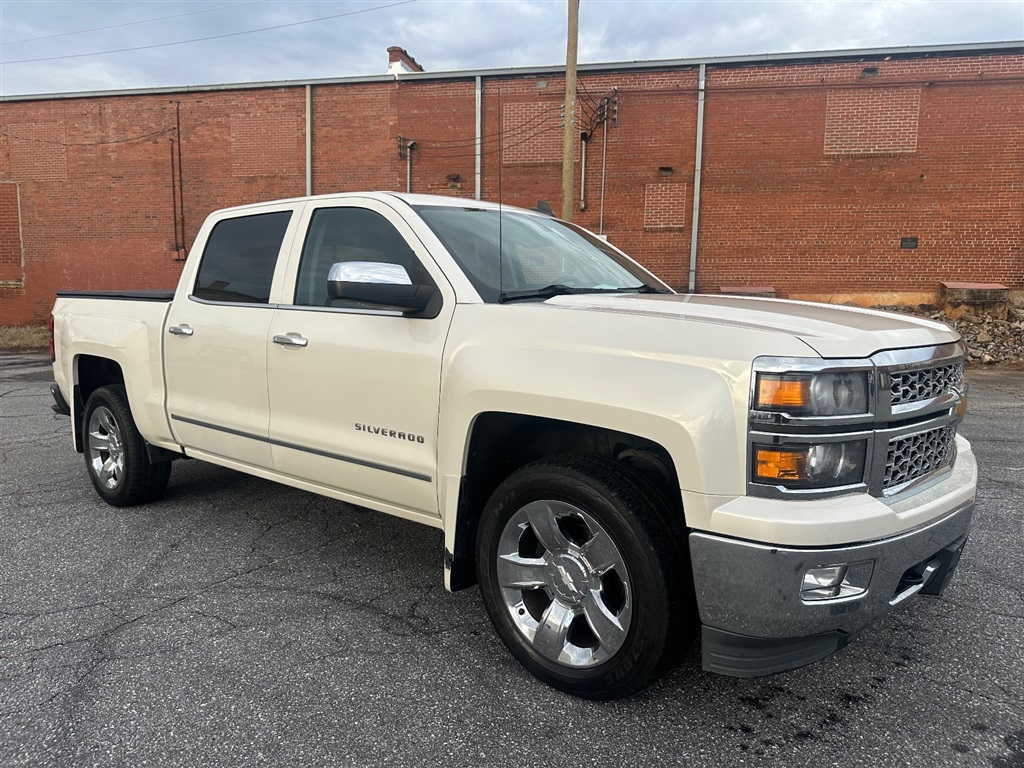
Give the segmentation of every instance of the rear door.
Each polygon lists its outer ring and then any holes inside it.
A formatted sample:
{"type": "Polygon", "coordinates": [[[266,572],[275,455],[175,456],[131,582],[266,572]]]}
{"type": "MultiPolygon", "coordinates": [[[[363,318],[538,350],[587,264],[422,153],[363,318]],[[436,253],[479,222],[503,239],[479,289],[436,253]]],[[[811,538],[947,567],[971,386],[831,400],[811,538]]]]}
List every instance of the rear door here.
{"type": "Polygon", "coordinates": [[[276,470],[290,476],[341,492],[348,498],[405,516],[438,516],[436,448],[442,350],[455,306],[453,290],[405,220],[385,202],[352,197],[343,201],[308,205],[301,228],[307,233],[287,282],[291,290],[274,313],[271,324],[268,375],[271,410],[270,435],[276,470]],[[414,318],[328,298],[327,274],[333,264],[350,261],[398,264],[407,270],[414,284],[433,284],[439,293],[428,311],[414,318]]]}
{"type": "Polygon", "coordinates": [[[210,229],[200,261],[192,274],[184,274],[164,332],[164,352],[168,409],[174,437],[193,455],[224,459],[266,469],[274,466],[268,440],[269,404],[266,379],[268,334],[275,306],[283,283],[284,259],[277,259],[296,232],[301,204],[277,205],[242,212],[233,212],[203,226],[210,229]]]}

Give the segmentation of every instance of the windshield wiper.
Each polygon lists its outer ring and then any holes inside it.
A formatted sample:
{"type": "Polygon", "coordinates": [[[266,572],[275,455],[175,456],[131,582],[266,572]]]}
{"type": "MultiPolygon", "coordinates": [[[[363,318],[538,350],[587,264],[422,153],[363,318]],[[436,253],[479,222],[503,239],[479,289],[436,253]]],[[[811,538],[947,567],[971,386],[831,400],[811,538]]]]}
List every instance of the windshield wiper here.
{"type": "Polygon", "coordinates": [[[499,303],[540,298],[548,298],[560,295],[569,295],[580,293],[589,292],[588,289],[581,289],[562,284],[552,284],[538,289],[525,291],[503,292],[498,296],[499,303]]]}
{"type": "Polygon", "coordinates": [[[556,283],[533,290],[500,293],[498,300],[500,304],[515,301],[535,299],[545,299],[563,295],[622,293],[661,293],[658,289],[646,285],[618,288],[589,288],[568,286],[564,284],[556,283]]]}

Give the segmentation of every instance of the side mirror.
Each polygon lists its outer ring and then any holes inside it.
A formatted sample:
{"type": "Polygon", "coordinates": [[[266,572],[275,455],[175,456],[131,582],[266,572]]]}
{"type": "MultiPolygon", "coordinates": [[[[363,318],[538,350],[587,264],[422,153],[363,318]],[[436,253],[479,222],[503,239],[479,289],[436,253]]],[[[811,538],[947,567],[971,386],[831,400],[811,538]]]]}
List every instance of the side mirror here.
{"type": "Polygon", "coordinates": [[[339,262],[332,265],[328,274],[328,297],[332,299],[360,302],[373,305],[382,309],[395,310],[404,313],[412,313],[424,311],[436,292],[433,285],[413,285],[408,273],[404,267],[396,264],[372,262],[339,262]]]}

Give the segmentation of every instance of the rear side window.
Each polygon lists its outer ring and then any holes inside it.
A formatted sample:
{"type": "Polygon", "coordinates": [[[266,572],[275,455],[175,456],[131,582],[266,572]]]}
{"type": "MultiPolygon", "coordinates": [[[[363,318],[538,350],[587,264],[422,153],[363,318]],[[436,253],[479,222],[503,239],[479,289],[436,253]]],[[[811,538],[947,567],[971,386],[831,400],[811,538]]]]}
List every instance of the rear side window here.
{"type": "Polygon", "coordinates": [[[200,265],[193,292],[196,298],[219,302],[268,303],[273,276],[283,238],[291,216],[291,211],[275,212],[222,220],[216,224],[207,241],[200,265]]]}

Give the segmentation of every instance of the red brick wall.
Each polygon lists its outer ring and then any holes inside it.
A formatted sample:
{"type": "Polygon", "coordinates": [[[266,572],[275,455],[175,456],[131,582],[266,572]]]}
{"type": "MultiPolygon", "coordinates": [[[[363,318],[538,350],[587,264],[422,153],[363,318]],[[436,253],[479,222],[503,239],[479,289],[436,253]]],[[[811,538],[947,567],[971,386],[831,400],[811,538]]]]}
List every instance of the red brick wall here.
{"type": "MultiPolygon", "coordinates": [[[[281,88],[184,94],[164,98],[172,120],[177,105],[181,120],[182,190],[186,228],[186,246],[190,247],[202,222],[211,211],[223,207],[305,194],[305,88],[281,88]]],[[[172,204],[169,187],[165,206],[169,211],[172,204]]],[[[169,177],[169,157],[164,174],[169,177]]]]}
{"type": "Polygon", "coordinates": [[[901,154],[914,152],[917,146],[921,91],[920,86],[907,86],[898,88],[827,90],[824,148],[825,155],[901,154]]]}
{"type": "MultiPolygon", "coordinates": [[[[576,107],[577,134],[594,126],[593,114],[602,97],[617,99],[616,125],[609,119],[606,149],[603,127],[596,126],[587,148],[586,209],[580,209],[580,141],[574,148],[574,221],[596,232],[602,222],[601,189],[602,158],[606,151],[607,170],[604,184],[603,229],[613,243],[633,255],[673,285],[685,284],[690,235],[688,209],[683,226],[677,226],[676,211],[671,221],[650,217],[647,212],[647,184],[691,183],[695,153],[696,70],[647,73],[583,74],[579,77],[580,95],[576,107]],[[672,167],[671,175],[665,178],[658,170],[662,167],[672,167]]],[[[542,105],[560,121],[548,129],[557,142],[561,136],[560,116],[564,99],[564,78],[535,76],[489,80],[484,83],[484,136],[502,137],[506,161],[502,166],[499,186],[497,140],[485,146],[483,197],[497,200],[500,186],[503,202],[531,208],[543,199],[558,213],[561,207],[561,155],[551,156],[548,131],[524,130],[499,119],[509,105],[524,102],[542,105]],[[530,163],[508,162],[509,153],[535,142],[543,152],[530,163]]]]}
{"type": "MultiPolygon", "coordinates": [[[[402,83],[395,92],[395,134],[402,134],[406,142],[415,141],[415,148],[411,151],[412,189],[414,193],[439,194],[472,198],[474,194],[475,98],[475,81],[470,80],[427,83],[402,83]],[[458,176],[458,180],[448,181],[449,176],[458,176]]],[[[397,158],[397,140],[389,149],[397,164],[399,180],[392,188],[404,191],[406,187],[406,161],[397,158]]]]}
{"type": "MultiPolygon", "coordinates": [[[[313,192],[322,193],[384,189],[397,191],[400,181],[398,170],[396,112],[394,101],[397,84],[368,84],[343,87],[316,87],[313,91],[313,192]]],[[[305,99],[304,89],[295,89],[305,99]]]]}
{"type": "Polygon", "coordinates": [[[686,183],[681,183],[646,184],[644,219],[645,230],[683,229],[690,215],[686,208],[686,183]]]}
{"type": "Polygon", "coordinates": [[[698,289],[712,291],[725,284],[772,284],[781,294],[936,291],[941,280],[1000,282],[1020,291],[1024,285],[1024,55],[819,64],[709,71],[698,265],[698,289]],[[830,131],[829,116],[839,113],[847,120],[845,139],[830,131]],[[901,237],[918,237],[917,250],[900,249],[901,237]],[[850,120],[858,111],[864,120],[860,129],[850,120]],[[877,75],[863,77],[865,66],[877,67],[877,75]],[[896,135],[895,144],[879,140],[896,135]]]}
{"type": "MultiPolygon", "coordinates": [[[[708,67],[697,269],[697,289],[716,292],[721,284],[773,285],[781,295],[937,290],[940,280],[998,282],[1024,290],[1024,54],[995,54],[868,61],[708,67]],[[917,250],[900,249],[901,237],[918,237],[917,250]]],[[[225,206],[305,193],[305,87],[279,88],[9,102],[0,103],[0,326],[45,321],[57,289],[173,287],[180,272],[174,201],[182,194],[187,247],[209,211],[225,206]],[[171,155],[180,117],[181,180],[171,155]],[[19,190],[21,242],[13,219],[19,190]]],[[[694,182],[697,69],[581,74],[576,114],[574,220],[608,237],[676,287],[687,284],[694,182]],[[579,132],[594,129],[587,147],[586,206],[581,210],[579,132]],[[616,123],[605,131],[593,118],[602,97],[614,98],[616,123]],[[602,156],[607,155],[602,217],[602,156]]],[[[399,138],[417,143],[411,154],[413,191],[473,197],[475,80],[407,80],[313,87],[313,192],[406,188],[407,161],[399,156],[399,138]]],[[[483,198],[531,207],[544,200],[560,211],[563,78],[531,75],[483,78],[483,198]]]]}
{"type": "Polygon", "coordinates": [[[65,143],[66,134],[64,122],[60,121],[47,123],[23,123],[10,125],[8,134],[11,174],[17,179],[27,181],[49,181],[58,182],[67,180],[67,151],[65,143]]]}
{"type": "MultiPolygon", "coordinates": [[[[5,190],[19,189],[24,260],[24,286],[0,287],[0,325],[45,321],[58,287],[161,287],[174,284],[178,271],[167,249],[172,236],[171,191],[169,180],[169,126],[173,125],[173,110],[168,111],[166,99],[135,98],[13,103],[0,105],[0,182],[5,190]]],[[[15,250],[8,239],[18,230],[4,226],[4,252],[15,250]]]]}
{"type": "Polygon", "coordinates": [[[15,284],[7,287],[20,289],[23,278],[19,202],[17,184],[3,182],[0,186],[0,283],[15,284]]]}

